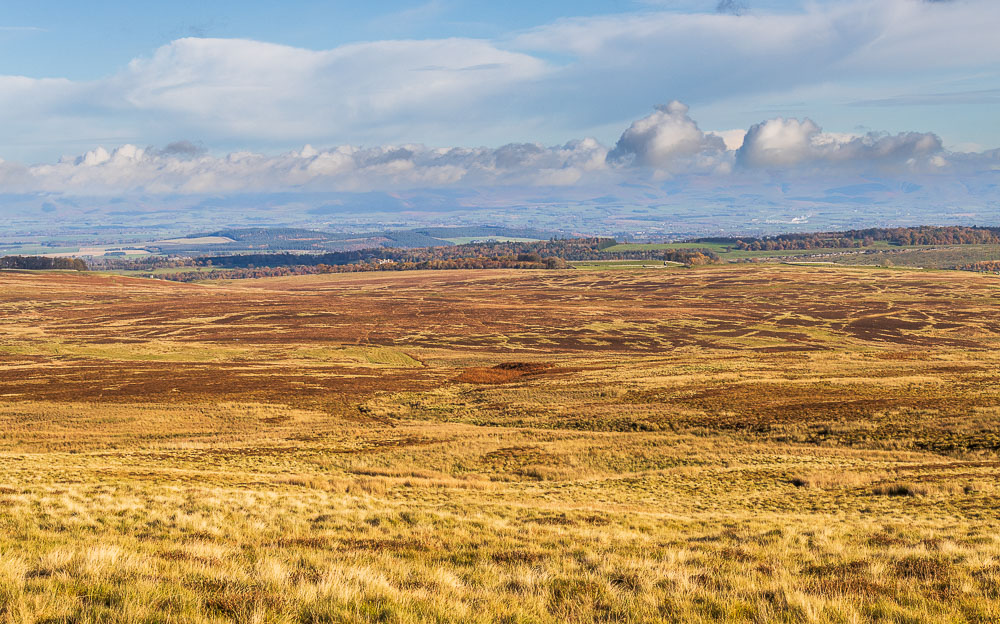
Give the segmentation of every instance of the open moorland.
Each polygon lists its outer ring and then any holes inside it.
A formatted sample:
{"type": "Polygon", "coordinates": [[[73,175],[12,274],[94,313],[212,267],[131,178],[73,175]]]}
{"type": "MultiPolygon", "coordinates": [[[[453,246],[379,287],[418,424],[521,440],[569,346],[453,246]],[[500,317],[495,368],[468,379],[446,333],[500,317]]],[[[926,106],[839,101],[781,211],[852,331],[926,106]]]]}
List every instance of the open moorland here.
{"type": "Polygon", "coordinates": [[[672,269],[422,271],[315,275],[185,284],[92,273],[2,271],[0,282],[0,622],[178,622],[997,622],[1000,615],[1000,278],[976,273],[754,264],[672,269]]]}

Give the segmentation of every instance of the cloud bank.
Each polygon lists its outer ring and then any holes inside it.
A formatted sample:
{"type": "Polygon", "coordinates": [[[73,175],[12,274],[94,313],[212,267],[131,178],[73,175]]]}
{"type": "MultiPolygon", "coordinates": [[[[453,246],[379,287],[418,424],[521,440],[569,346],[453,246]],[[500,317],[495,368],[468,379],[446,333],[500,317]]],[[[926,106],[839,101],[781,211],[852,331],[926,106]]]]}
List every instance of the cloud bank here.
{"type": "Polygon", "coordinates": [[[607,148],[591,138],[550,148],[535,144],[511,144],[496,148],[431,148],[421,145],[392,145],[373,147],[340,146],[320,151],[310,146],[275,156],[243,151],[221,156],[208,155],[189,142],[176,142],[161,150],[126,144],[110,151],[100,147],[53,164],[28,166],[0,161],[0,188],[6,192],[54,192],[74,194],[111,194],[137,192],[160,194],[296,190],[353,191],[460,186],[562,186],[575,184],[588,175],[594,181],[611,173],[606,163],[607,148]]]}
{"type": "Polygon", "coordinates": [[[774,118],[755,124],[746,131],[706,132],[690,116],[688,106],[674,100],[626,127],[613,149],[590,137],[552,147],[530,142],[495,147],[430,147],[419,144],[362,147],[346,145],[316,150],[311,146],[277,155],[243,151],[214,156],[190,141],[176,141],[159,150],[127,144],[110,150],[100,147],[52,164],[27,165],[0,161],[0,188],[4,192],[48,192],[70,194],[190,194],[296,190],[301,191],[351,191],[449,188],[606,186],[639,181],[706,178],[723,187],[739,176],[788,178],[823,173],[833,176],[860,175],[938,175],[1000,171],[996,151],[980,153],[946,152],[938,135],[918,132],[849,134],[827,133],[812,119],[774,118]],[[743,134],[741,145],[734,143],[743,134]]]}
{"type": "Polygon", "coordinates": [[[743,144],[736,153],[737,164],[750,168],[776,168],[809,165],[833,166],[840,165],[877,170],[898,170],[902,167],[911,170],[921,170],[944,167],[947,163],[940,138],[932,133],[905,132],[894,135],[871,133],[860,136],[841,135],[824,133],[816,123],[809,119],[804,120],[777,118],[753,125],[747,132],[743,144]]]}

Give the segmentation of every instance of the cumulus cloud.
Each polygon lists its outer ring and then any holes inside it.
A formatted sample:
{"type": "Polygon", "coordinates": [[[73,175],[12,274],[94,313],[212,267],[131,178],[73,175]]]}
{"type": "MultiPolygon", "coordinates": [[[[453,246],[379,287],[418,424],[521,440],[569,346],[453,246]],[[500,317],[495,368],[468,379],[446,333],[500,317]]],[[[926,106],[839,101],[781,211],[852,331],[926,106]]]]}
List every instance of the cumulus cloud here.
{"type": "Polygon", "coordinates": [[[557,186],[575,184],[586,176],[600,176],[606,169],[607,148],[591,138],[551,147],[534,144],[513,144],[495,148],[431,148],[421,145],[382,146],[369,148],[341,146],[321,151],[309,145],[299,150],[274,156],[251,152],[234,152],[224,156],[210,156],[185,142],[164,149],[142,148],[128,144],[110,151],[100,146],[78,157],[30,167],[0,162],[0,180],[5,190],[103,194],[129,192],[172,193],[194,193],[287,190],[361,191],[454,186],[491,186],[498,185],[557,186]]]}
{"type": "Polygon", "coordinates": [[[656,108],[655,112],[632,123],[619,139],[615,147],[608,155],[608,161],[620,164],[631,164],[666,171],[674,171],[688,168],[696,162],[702,167],[726,151],[725,142],[721,137],[703,132],[689,115],[689,107],[678,101],[674,101],[656,108]]]}
{"type": "Polygon", "coordinates": [[[812,120],[776,118],[752,126],[748,131],[735,157],[739,165],[752,168],[784,168],[815,164],[848,166],[859,168],[875,166],[882,168],[904,165],[913,168],[924,165],[941,166],[943,146],[939,137],[931,133],[906,132],[894,135],[873,133],[857,136],[826,133],[812,120]]]}
{"type": "Polygon", "coordinates": [[[29,166],[0,160],[0,192],[49,192],[69,194],[174,193],[232,193],[254,191],[347,191],[352,192],[447,188],[604,186],[685,176],[702,178],[709,184],[729,184],[732,175],[786,175],[790,179],[804,173],[829,172],[834,175],[937,173],[995,171],[998,167],[997,151],[965,155],[945,151],[936,134],[915,132],[855,135],[824,132],[812,119],[775,118],[755,124],[747,130],[703,131],[690,115],[688,107],[676,100],[629,124],[612,150],[592,137],[554,146],[532,143],[513,143],[497,147],[429,147],[418,143],[369,147],[345,145],[322,149],[309,145],[274,156],[246,150],[213,156],[191,141],[176,141],[161,149],[126,144],[114,149],[97,147],[75,157],[66,157],[54,163],[29,166]]]}

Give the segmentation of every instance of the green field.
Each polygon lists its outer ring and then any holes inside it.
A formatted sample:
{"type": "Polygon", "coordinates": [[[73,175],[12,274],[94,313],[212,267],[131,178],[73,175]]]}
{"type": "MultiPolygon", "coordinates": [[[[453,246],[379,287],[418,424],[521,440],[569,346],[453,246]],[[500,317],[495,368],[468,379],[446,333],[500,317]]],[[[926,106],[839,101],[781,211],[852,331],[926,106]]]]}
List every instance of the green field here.
{"type": "Polygon", "coordinates": [[[33,244],[14,244],[10,245],[0,245],[0,255],[40,255],[58,253],[75,253],[79,251],[80,247],[56,247],[33,244]]]}
{"type": "Polygon", "coordinates": [[[208,266],[200,266],[198,267],[170,267],[158,268],[150,270],[118,270],[98,271],[99,273],[111,275],[118,275],[138,277],[150,275],[161,276],[159,275],[190,273],[201,273],[213,271],[218,271],[222,272],[231,271],[234,269],[208,266]]]}

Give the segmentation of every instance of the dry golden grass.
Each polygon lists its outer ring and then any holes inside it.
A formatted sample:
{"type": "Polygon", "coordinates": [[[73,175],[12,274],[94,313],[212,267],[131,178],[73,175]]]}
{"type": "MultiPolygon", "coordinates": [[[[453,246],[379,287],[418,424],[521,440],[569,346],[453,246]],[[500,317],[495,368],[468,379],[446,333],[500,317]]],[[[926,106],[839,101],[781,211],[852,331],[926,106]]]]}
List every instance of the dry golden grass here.
{"type": "Polygon", "coordinates": [[[777,266],[664,271],[451,272],[297,277],[200,286],[96,276],[0,272],[0,622],[1000,622],[1000,535],[997,530],[1000,432],[1000,282],[985,276],[777,266]]]}

